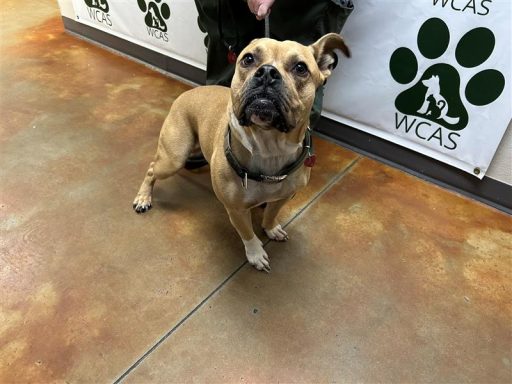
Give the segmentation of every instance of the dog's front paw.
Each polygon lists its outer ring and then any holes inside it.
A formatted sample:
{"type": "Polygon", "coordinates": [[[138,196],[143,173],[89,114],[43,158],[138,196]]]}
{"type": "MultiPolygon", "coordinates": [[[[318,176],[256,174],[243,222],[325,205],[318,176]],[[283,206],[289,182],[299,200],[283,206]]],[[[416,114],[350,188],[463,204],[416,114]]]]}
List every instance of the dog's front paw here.
{"type": "Polygon", "coordinates": [[[264,249],[260,240],[255,236],[251,240],[247,241],[244,240],[246,255],[247,259],[252,266],[261,271],[270,272],[269,257],[264,249]]]}
{"type": "Polygon", "coordinates": [[[264,230],[269,239],[276,241],[287,241],[289,238],[287,232],[283,229],[282,228],[280,224],[277,224],[274,228],[270,229],[269,230],[265,229],[264,230]]]}
{"type": "Polygon", "coordinates": [[[151,196],[145,195],[137,195],[133,203],[133,209],[134,209],[136,213],[143,213],[151,209],[152,207],[151,200],[151,196]]]}
{"type": "Polygon", "coordinates": [[[263,248],[258,252],[252,254],[246,253],[246,256],[250,264],[256,268],[257,270],[264,271],[268,273],[270,272],[269,258],[267,254],[263,248]]]}

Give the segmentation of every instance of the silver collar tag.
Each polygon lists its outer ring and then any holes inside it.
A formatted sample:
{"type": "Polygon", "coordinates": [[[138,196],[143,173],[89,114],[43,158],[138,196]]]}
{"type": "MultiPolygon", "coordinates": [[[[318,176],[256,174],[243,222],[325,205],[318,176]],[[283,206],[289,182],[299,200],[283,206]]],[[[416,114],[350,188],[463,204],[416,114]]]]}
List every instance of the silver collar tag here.
{"type": "Polygon", "coordinates": [[[261,175],[261,178],[263,182],[268,183],[277,183],[282,181],[287,178],[288,175],[275,176],[261,175]]]}
{"type": "Polygon", "coordinates": [[[247,190],[248,186],[248,175],[249,174],[245,173],[243,178],[242,179],[242,187],[247,190]]]}

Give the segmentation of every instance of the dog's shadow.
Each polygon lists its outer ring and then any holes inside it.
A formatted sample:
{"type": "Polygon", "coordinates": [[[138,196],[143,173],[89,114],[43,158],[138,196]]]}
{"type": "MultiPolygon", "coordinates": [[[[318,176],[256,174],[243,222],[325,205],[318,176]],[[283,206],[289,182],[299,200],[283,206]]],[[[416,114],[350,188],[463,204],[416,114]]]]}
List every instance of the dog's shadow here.
{"type": "Polygon", "coordinates": [[[222,206],[215,196],[211,183],[209,172],[209,168],[207,167],[194,171],[183,170],[168,179],[157,181],[153,193],[153,205],[159,209],[171,212],[183,212],[190,211],[190,209],[203,207],[205,204],[209,206],[212,204],[222,206]]]}
{"type": "MultiPolygon", "coordinates": [[[[162,211],[161,218],[174,221],[178,220],[186,226],[194,228],[194,242],[205,241],[205,249],[217,249],[206,257],[211,258],[210,262],[216,262],[217,258],[225,257],[229,254],[234,254],[236,258],[240,260],[240,265],[246,261],[243,243],[235,229],[231,224],[227,213],[223,205],[214,194],[210,179],[209,169],[202,169],[198,172],[181,171],[172,178],[157,182],[153,195],[153,211],[162,211]]],[[[269,240],[263,230],[262,225],[264,206],[259,206],[251,209],[253,227],[255,234],[264,244],[265,248],[271,257],[275,257],[281,262],[290,254],[296,254],[295,250],[288,251],[297,243],[301,244],[304,240],[303,234],[299,231],[291,230],[289,242],[280,243],[269,240]]],[[[262,273],[254,269],[255,274],[262,273]]]]}
{"type": "MultiPolygon", "coordinates": [[[[161,181],[156,183],[153,195],[153,206],[171,213],[190,213],[192,216],[194,211],[202,212],[203,209],[207,210],[218,209],[222,211],[222,215],[216,215],[223,217],[230,226],[229,217],[224,207],[216,197],[211,183],[209,166],[192,171],[182,170],[172,178],[161,181]]],[[[262,225],[264,206],[252,208],[252,217],[253,227],[256,234],[262,241],[266,241],[267,238],[263,230],[262,225]]],[[[209,224],[205,221],[205,225],[209,224]]]]}

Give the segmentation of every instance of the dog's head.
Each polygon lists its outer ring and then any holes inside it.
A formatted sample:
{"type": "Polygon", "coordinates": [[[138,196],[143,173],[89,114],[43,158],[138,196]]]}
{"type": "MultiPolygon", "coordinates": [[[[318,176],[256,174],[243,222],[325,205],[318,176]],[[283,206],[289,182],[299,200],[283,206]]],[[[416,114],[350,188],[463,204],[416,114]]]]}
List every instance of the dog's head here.
{"type": "Polygon", "coordinates": [[[299,126],[307,126],[316,91],[318,87],[322,86],[330,75],[337,62],[334,50],[339,49],[349,58],[350,53],[342,38],[337,34],[332,33],[324,36],[310,46],[305,46],[299,43],[291,41],[281,42],[266,38],[254,40],[243,50],[239,56],[231,86],[233,112],[241,126],[256,126],[265,129],[276,129],[282,132],[288,132],[299,126]]]}
{"type": "Polygon", "coordinates": [[[427,88],[431,88],[439,85],[439,76],[435,75],[434,75],[427,79],[423,80],[422,82],[427,88]]]}

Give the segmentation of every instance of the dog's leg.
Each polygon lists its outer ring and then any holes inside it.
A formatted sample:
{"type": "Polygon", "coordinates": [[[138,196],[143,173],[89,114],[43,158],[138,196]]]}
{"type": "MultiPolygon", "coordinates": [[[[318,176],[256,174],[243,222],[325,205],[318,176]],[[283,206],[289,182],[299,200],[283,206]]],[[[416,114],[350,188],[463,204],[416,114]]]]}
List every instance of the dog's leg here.
{"type": "Polygon", "coordinates": [[[421,114],[425,114],[428,111],[429,103],[427,99],[428,96],[430,96],[430,94],[426,94],[425,97],[425,99],[422,105],[418,111],[417,109],[417,113],[421,114]]]}
{"type": "Polygon", "coordinates": [[[274,202],[268,203],[265,209],[264,214],[262,226],[266,234],[271,240],[280,241],[288,241],[288,235],[282,228],[277,219],[278,214],[280,210],[290,199],[283,199],[274,202]]]}
{"type": "Polygon", "coordinates": [[[251,213],[249,209],[236,210],[232,209],[227,209],[231,223],[235,227],[245,246],[246,256],[249,263],[259,270],[270,272],[269,257],[263,248],[262,243],[254,233],[251,220],[251,213]]]}
{"type": "Polygon", "coordinates": [[[155,162],[151,162],[144,179],[141,185],[137,195],[133,203],[133,209],[138,213],[143,213],[151,209],[152,205],[151,203],[153,187],[156,180],[154,172],[154,166],[155,162]]]}
{"type": "Polygon", "coordinates": [[[154,161],[150,163],[148,170],[137,195],[133,203],[133,209],[138,213],[143,213],[152,208],[152,195],[153,187],[156,181],[167,178],[173,175],[183,167],[190,152],[194,145],[194,136],[192,131],[183,130],[178,138],[173,137],[173,135],[165,136],[160,137],[157,151],[154,161]]]}
{"type": "Polygon", "coordinates": [[[429,103],[425,100],[423,104],[419,110],[416,112],[420,114],[425,114],[427,112],[429,103]]]}

